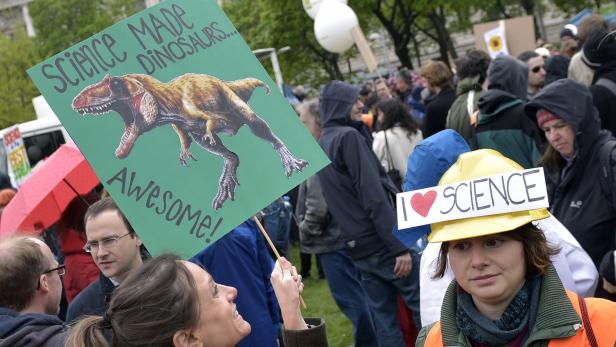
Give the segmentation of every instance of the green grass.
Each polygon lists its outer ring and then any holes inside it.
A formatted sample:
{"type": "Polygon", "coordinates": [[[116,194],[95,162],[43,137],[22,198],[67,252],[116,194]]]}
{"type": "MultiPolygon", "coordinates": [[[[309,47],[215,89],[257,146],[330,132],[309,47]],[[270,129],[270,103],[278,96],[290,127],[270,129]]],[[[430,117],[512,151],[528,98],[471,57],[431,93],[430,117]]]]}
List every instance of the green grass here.
{"type": "MultiPolygon", "coordinates": [[[[352,326],[350,321],[341,312],[332,297],[326,280],[318,280],[318,273],[315,258],[313,256],[310,278],[304,280],[304,286],[303,297],[308,309],[302,309],[303,317],[320,317],[325,320],[329,344],[332,347],[348,347],[353,345],[352,326]]],[[[292,262],[299,270],[300,266],[299,247],[293,246],[291,254],[292,262]]]]}

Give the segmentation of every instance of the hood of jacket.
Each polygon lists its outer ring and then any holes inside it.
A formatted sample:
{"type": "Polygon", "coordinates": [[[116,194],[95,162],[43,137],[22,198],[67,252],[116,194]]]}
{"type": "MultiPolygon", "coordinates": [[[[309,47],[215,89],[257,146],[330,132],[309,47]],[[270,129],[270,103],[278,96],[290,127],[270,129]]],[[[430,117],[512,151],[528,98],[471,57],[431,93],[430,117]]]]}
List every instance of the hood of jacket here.
{"type": "MultiPolygon", "coordinates": [[[[457,160],[460,154],[471,151],[468,144],[460,134],[455,131],[450,129],[446,129],[435,134],[421,141],[414,149],[409,158],[407,166],[407,172],[403,186],[404,191],[411,191],[436,186],[442,176],[457,160]]],[[[395,236],[408,247],[414,244],[421,237],[430,233],[430,225],[425,225],[406,229],[398,230],[394,232],[395,236]]]]}
{"type": "Polygon", "coordinates": [[[480,83],[479,85],[479,80],[480,76],[476,74],[476,76],[467,77],[460,80],[457,85],[456,90],[456,96],[466,93],[472,90],[479,91],[483,90],[482,89],[480,83]]]}
{"type": "Polygon", "coordinates": [[[351,110],[359,95],[359,90],[350,84],[340,81],[334,80],[326,85],[321,92],[320,101],[320,119],[321,127],[326,127],[340,125],[348,125],[350,121],[350,116],[351,110]]]}
{"type": "Polygon", "coordinates": [[[480,111],[478,122],[482,124],[489,121],[500,114],[504,111],[512,107],[522,103],[526,100],[527,93],[528,70],[527,65],[516,59],[508,56],[498,56],[490,65],[488,71],[488,90],[479,98],[477,106],[480,111]]]}
{"type": "Polygon", "coordinates": [[[13,310],[4,308],[0,308],[0,344],[5,344],[8,346],[46,346],[49,340],[56,338],[63,332],[63,322],[57,317],[52,315],[31,313],[25,314],[19,314],[13,310]]]}
{"type": "Polygon", "coordinates": [[[510,56],[499,56],[493,60],[488,69],[488,90],[496,89],[511,94],[514,98],[521,99],[526,99],[528,92],[528,68],[526,64],[510,56]]]}
{"type": "Polygon", "coordinates": [[[552,83],[540,90],[530,102],[525,107],[525,112],[532,120],[536,122],[536,114],[539,109],[544,109],[549,111],[571,125],[576,135],[575,141],[578,152],[580,156],[585,157],[595,141],[598,139],[601,127],[599,114],[593,103],[591,91],[587,87],[570,79],[562,79],[552,83]]]}

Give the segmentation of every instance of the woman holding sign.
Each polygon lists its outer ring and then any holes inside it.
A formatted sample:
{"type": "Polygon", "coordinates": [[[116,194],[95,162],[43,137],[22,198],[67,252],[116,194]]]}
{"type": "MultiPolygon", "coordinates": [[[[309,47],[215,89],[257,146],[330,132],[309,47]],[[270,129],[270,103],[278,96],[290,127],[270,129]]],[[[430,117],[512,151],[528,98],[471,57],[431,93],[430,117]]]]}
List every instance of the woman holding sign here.
{"type": "MultiPolygon", "coordinates": [[[[92,316],[83,319],[74,326],[66,343],[67,347],[153,346],[166,347],[233,347],[251,332],[251,327],[238,312],[233,301],[238,294],[235,288],[217,284],[207,271],[194,263],[183,261],[172,255],[162,255],[147,262],[127,278],[115,291],[104,317],[92,316]],[[106,339],[111,336],[112,344],[106,339]]],[[[303,284],[294,267],[283,257],[275,265],[271,279],[282,314],[284,325],[283,337],[286,347],[316,346],[326,346],[325,326],[321,319],[306,320],[316,326],[309,326],[302,316],[299,307],[299,297],[303,284]]]]}
{"type": "MultiPolygon", "coordinates": [[[[616,304],[602,299],[583,299],[565,290],[550,260],[550,256],[559,251],[548,244],[542,232],[531,223],[549,216],[546,209],[541,208],[433,223],[428,238],[430,242],[442,242],[435,277],[441,277],[449,266],[456,277],[449,286],[442,305],[440,321],[423,328],[418,337],[417,346],[612,346],[616,341],[616,331],[611,327],[616,317],[616,304]]],[[[475,178],[521,170],[520,166],[496,152],[487,149],[462,154],[457,161],[443,176],[438,185],[446,185],[475,178]]]]}
{"type": "Polygon", "coordinates": [[[616,195],[614,182],[616,166],[616,141],[608,130],[602,130],[597,109],[594,107],[592,97],[588,88],[572,80],[563,79],[546,86],[524,107],[527,115],[536,119],[539,126],[543,131],[549,143],[542,159],[542,164],[546,172],[551,213],[567,227],[589,254],[597,267],[603,255],[612,249],[616,243],[616,195]]]}

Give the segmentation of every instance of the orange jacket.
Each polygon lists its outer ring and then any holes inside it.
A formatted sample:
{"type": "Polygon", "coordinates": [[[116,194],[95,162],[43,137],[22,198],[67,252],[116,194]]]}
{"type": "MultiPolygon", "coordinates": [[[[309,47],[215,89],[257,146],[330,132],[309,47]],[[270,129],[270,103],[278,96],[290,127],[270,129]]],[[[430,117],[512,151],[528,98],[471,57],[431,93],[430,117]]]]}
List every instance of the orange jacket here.
{"type": "MultiPolygon", "coordinates": [[[[588,317],[598,347],[607,347],[616,346],[616,329],[614,324],[616,321],[616,303],[602,299],[594,298],[586,298],[586,302],[588,317]]],[[[576,326],[575,333],[570,336],[563,335],[557,336],[563,333],[554,331],[555,337],[544,336],[533,336],[533,332],[527,341],[534,340],[527,346],[546,346],[546,339],[550,340],[547,344],[548,347],[583,346],[592,346],[588,339],[587,327],[585,323],[580,326],[576,326]]],[[[417,346],[432,347],[444,347],[440,322],[436,322],[430,329],[422,345],[421,340],[421,333],[417,346]]],[[[580,318],[583,317],[580,307],[577,295],[571,292],[567,291],[568,298],[571,304],[580,318]]],[[[558,308],[554,308],[554,313],[553,320],[558,320],[558,308]]],[[[538,322],[536,322],[535,327],[537,326],[538,322]]]]}

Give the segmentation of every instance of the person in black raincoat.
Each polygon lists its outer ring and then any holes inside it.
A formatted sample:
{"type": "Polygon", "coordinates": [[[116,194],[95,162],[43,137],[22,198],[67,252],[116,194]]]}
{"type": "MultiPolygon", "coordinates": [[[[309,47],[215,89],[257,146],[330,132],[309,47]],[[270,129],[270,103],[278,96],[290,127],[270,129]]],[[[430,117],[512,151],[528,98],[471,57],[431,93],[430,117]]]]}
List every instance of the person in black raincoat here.
{"type": "Polygon", "coordinates": [[[614,247],[616,226],[616,212],[613,191],[616,187],[612,179],[616,176],[616,155],[614,139],[608,130],[601,130],[598,112],[594,105],[590,91],[586,86],[569,79],[563,79],[552,83],[539,92],[525,107],[525,112],[536,121],[545,134],[549,144],[541,160],[546,173],[551,212],[567,227],[598,266],[602,256],[614,247]]]}

